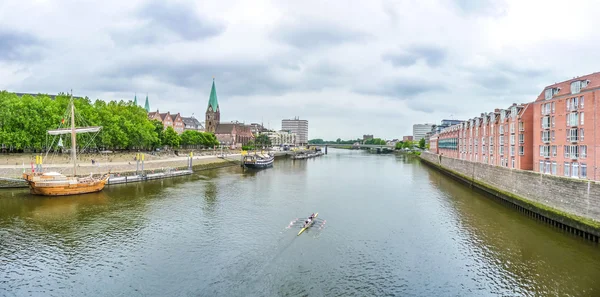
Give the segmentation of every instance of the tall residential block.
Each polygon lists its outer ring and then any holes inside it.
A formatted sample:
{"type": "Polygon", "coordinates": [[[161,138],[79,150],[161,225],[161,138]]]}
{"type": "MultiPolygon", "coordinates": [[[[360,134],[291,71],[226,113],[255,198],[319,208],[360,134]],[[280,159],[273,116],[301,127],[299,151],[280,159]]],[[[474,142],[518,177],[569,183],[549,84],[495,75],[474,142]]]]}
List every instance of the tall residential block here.
{"type": "Polygon", "coordinates": [[[548,86],[543,90],[534,103],[534,146],[535,156],[534,165],[535,171],[547,174],[576,178],[600,180],[600,175],[597,169],[599,158],[595,153],[595,149],[600,141],[600,135],[596,136],[595,129],[600,127],[598,107],[600,92],[600,72],[561,82],[548,86]]]}
{"type": "Polygon", "coordinates": [[[433,124],[414,124],[413,127],[413,140],[415,141],[419,141],[423,138],[424,138],[426,134],[432,130],[432,128],[433,124]]]}
{"type": "Polygon", "coordinates": [[[296,145],[306,145],[308,142],[308,120],[300,120],[297,116],[293,119],[286,119],[282,120],[282,128],[281,130],[290,132],[296,134],[296,145]]]}

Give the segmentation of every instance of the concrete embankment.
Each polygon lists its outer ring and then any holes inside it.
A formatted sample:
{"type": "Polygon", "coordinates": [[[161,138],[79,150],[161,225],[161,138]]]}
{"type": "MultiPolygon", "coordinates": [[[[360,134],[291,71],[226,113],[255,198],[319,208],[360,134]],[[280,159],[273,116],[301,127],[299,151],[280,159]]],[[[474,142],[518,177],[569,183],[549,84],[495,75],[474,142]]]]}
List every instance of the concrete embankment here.
{"type": "Polygon", "coordinates": [[[548,175],[529,171],[511,169],[479,163],[445,157],[423,151],[420,158],[424,163],[468,185],[488,193],[500,199],[521,212],[556,227],[593,241],[598,242],[600,235],[600,184],[587,180],[581,180],[548,175]]]}
{"type": "MultiPolygon", "coordinates": [[[[135,174],[141,172],[142,168],[141,161],[138,168],[135,161],[128,161],[124,162],[99,162],[93,165],[89,163],[82,164],[78,164],[77,171],[77,176],[86,176],[90,174],[99,175],[109,172],[119,176],[126,176],[135,174]]],[[[196,171],[241,165],[241,154],[229,154],[222,156],[200,156],[194,157],[192,164],[192,170],[196,171]]],[[[166,159],[145,161],[143,168],[146,173],[154,173],[162,172],[168,169],[188,169],[187,165],[188,157],[175,157],[166,159]]],[[[16,179],[20,179],[24,170],[31,171],[31,166],[24,166],[0,165],[0,177],[16,179]]],[[[43,166],[43,170],[47,172],[51,171],[66,172],[71,172],[73,164],[61,163],[63,164],[51,164],[43,166]]],[[[0,188],[11,187],[20,187],[26,185],[12,181],[0,180],[0,188]]],[[[287,157],[287,152],[274,152],[276,159],[287,157]]]]}

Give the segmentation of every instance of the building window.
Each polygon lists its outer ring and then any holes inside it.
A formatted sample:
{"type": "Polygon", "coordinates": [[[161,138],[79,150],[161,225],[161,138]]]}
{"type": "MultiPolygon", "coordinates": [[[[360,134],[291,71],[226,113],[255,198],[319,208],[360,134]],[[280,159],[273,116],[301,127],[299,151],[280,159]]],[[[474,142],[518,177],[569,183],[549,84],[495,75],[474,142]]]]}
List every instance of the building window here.
{"type": "Polygon", "coordinates": [[[564,157],[566,158],[577,159],[579,156],[579,147],[576,145],[565,145],[564,148],[564,157]]]}
{"type": "Polygon", "coordinates": [[[510,145],[514,145],[515,143],[515,135],[510,135],[510,145]]]}
{"type": "Polygon", "coordinates": [[[552,156],[555,157],[557,156],[557,147],[556,145],[552,145],[551,148],[552,156]]]}
{"type": "Polygon", "coordinates": [[[548,129],[550,126],[550,117],[546,116],[544,118],[543,116],[541,123],[542,121],[542,129],[548,129]]]}
{"type": "Polygon", "coordinates": [[[510,146],[510,154],[511,156],[515,156],[515,146],[510,146]]]}
{"type": "Polygon", "coordinates": [[[524,154],[524,146],[519,146],[519,155],[523,156],[524,154]]]}
{"type": "Polygon", "coordinates": [[[587,165],[585,163],[581,163],[580,166],[580,172],[581,170],[580,174],[581,178],[587,178],[587,165]]]}
{"type": "Polygon", "coordinates": [[[564,164],[564,176],[570,176],[570,163],[566,162],[564,164]]]}
{"type": "Polygon", "coordinates": [[[552,113],[555,113],[555,102],[552,102],[552,113]]]}
{"type": "Polygon", "coordinates": [[[542,142],[549,142],[550,140],[550,131],[541,131],[541,136],[542,142]]]}
{"type": "Polygon", "coordinates": [[[519,143],[522,144],[524,143],[524,134],[519,134],[519,143]]]}
{"type": "Polygon", "coordinates": [[[552,167],[551,171],[552,173],[550,174],[555,175],[556,175],[557,171],[557,164],[556,162],[552,162],[552,167]]]}
{"type": "Polygon", "coordinates": [[[514,167],[515,169],[515,160],[516,159],[512,158],[512,165],[511,163],[513,169],[514,167]]]}
{"type": "Polygon", "coordinates": [[[583,109],[584,107],[584,98],[582,95],[580,98],[580,108],[583,109]]]}
{"type": "Polygon", "coordinates": [[[567,129],[567,141],[574,142],[578,141],[579,139],[578,134],[579,136],[579,129],[575,128],[576,129],[567,129]]]}
{"type": "Polygon", "coordinates": [[[524,131],[524,123],[523,122],[519,122],[519,131],[524,131]]]}
{"type": "Polygon", "coordinates": [[[570,98],[566,99],[566,107],[567,111],[573,111],[577,110],[578,106],[578,97],[572,97],[574,98],[570,98]]]}
{"type": "Polygon", "coordinates": [[[584,112],[580,112],[579,114],[580,120],[580,125],[584,125],[584,112]]]}
{"type": "Polygon", "coordinates": [[[510,123],[510,131],[511,135],[513,133],[515,133],[515,129],[513,128],[515,128],[514,123],[510,123]]]}
{"type": "Polygon", "coordinates": [[[553,93],[553,89],[551,87],[550,89],[546,89],[545,92],[545,99],[547,100],[552,98],[553,93]]]}
{"type": "Polygon", "coordinates": [[[566,120],[567,124],[568,127],[573,126],[577,126],[578,124],[578,114],[576,113],[569,113],[566,120]]]}
{"type": "Polygon", "coordinates": [[[580,158],[586,158],[587,154],[587,145],[580,145],[579,148],[579,154],[580,158]]]}
{"type": "Polygon", "coordinates": [[[555,126],[555,118],[553,115],[551,118],[551,124],[554,129],[555,126]]]}
{"type": "Polygon", "coordinates": [[[579,177],[579,164],[577,162],[573,162],[572,165],[572,177],[577,178],[579,177]]]}
{"type": "Polygon", "coordinates": [[[571,93],[574,94],[578,94],[580,92],[581,88],[581,81],[576,81],[571,83],[571,93]]]}
{"type": "Polygon", "coordinates": [[[540,152],[540,156],[543,157],[549,157],[550,150],[550,146],[546,145],[541,145],[539,146],[540,152]]]}
{"type": "Polygon", "coordinates": [[[584,140],[584,128],[580,128],[579,131],[579,140],[582,141],[584,140]]]}
{"type": "Polygon", "coordinates": [[[555,139],[555,132],[553,129],[551,132],[551,140],[554,141],[555,139]]]}

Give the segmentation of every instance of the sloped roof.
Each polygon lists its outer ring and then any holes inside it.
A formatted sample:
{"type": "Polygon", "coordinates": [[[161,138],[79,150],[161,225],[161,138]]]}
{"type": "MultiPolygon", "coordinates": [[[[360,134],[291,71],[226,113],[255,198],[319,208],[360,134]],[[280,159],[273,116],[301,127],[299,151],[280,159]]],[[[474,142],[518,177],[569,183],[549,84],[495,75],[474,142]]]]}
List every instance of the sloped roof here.
{"type": "Polygon", "coordinates": [[[217,97],[215,83],[213,78],[213,81],[209,98],[209,103],[208,105],[210,108],[211,106],[213,111],[217,111],[218,107],[218,102],[217,97]]]}
{"type": "Polygon", "coordinates": [[[159,114],[161,118],[161,120],[163,120],[164,121],[168,113],[161,113],[159,114]]]}
{"type": "Polygon", "coordinates": [[[234,129],[236,125],[237,124],[232,123],[228,123],[222,124],[221,123],[217,125],[216,129],[215,134],[231,134],[234,129]]]}
{"type": "Polygon", "coordinates": [[[535,101],[545,101],[545,90],[551,88],[560,88],[560,90],[557,94],[553,96],[553,98],[558,97],[564,96],[571,95],[571,91],[570,87],[572,82],[579,81],[589,80],[589,84],[585,88],[581,88],[581,93],[589,89],[592,89],[600,87],[600,72],[590,74],[574,78],[547,86],[542,90],[538,97],[535,101]]]}
{"type": "Polygon", "coordinates": [[[199,127],[203,127],[201,123],[196,118],[192,117],[181,117],[185,125],[195,126],[199,127]]]}

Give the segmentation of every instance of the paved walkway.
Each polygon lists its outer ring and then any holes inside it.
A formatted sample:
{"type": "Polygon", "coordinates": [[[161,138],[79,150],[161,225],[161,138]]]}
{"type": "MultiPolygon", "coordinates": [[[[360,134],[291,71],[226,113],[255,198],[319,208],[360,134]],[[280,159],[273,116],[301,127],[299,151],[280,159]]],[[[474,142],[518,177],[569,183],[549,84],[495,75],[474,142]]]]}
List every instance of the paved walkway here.
{"type": "MultiPolygon", "coordinates": [[[[135,161],[123,161],[119,162],[99,162],[93,165],[89,162],[78,164],[77,171],[77,175],[102,174],[108,172],[109,170],[113,173],[126,172],[130,172],[135,171],[137,166],[135,161]]],[[[144,169],[147,171],[157,170],[158,171],[168,168],[183,168],[187,167],[187,163],[188,157],[173,157],[164,159],[144,161],[144,169]]],[[[228,154],[224,159],[214,155],[204,156],[193,156],[193,165],[229,162],[240,160],[240,154],[228,154]]],[[[31,164],[25,164],[25,166],[21,165],[0,165],[0,177],[18,178],[22,176],[23,171],[31,171],[31,164]]],[[[66,173],[71,170],[73,164],[66,163],[58,164],[43,165],[44,171],[56,171],[66,173]]],[[[141,170],[141,161],[138,168],[141,170]]]]}

